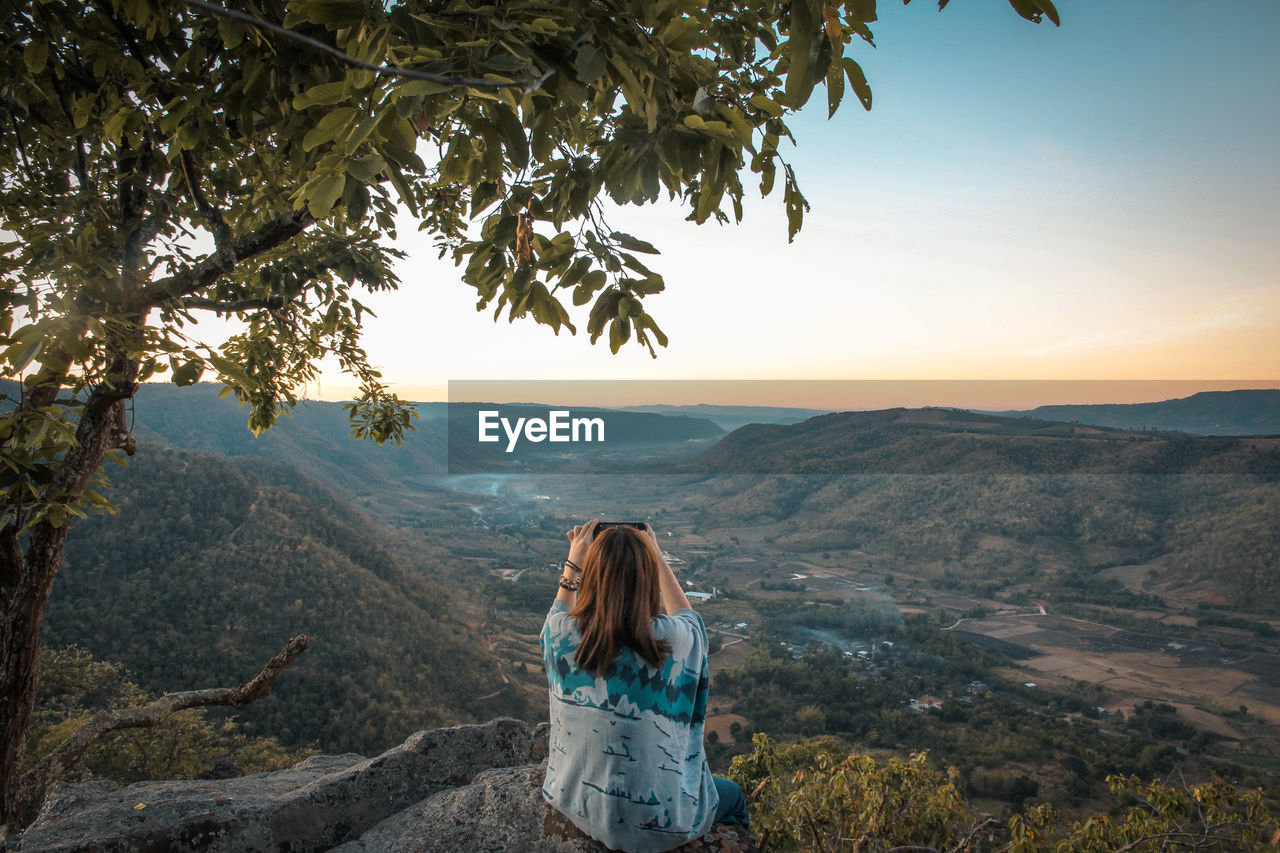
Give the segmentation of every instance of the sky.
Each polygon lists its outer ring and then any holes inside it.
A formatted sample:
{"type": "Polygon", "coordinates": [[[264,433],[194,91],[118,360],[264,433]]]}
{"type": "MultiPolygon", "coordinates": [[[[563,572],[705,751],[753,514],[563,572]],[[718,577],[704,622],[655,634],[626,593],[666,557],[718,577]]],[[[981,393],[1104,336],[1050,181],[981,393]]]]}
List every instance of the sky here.
{"type": "MultiPolygon", "coordinates": [[[[874,91],[874,109],[865,113],[851,95],[830,121],[822,88],[792,124],[800,144],[789,154],[811,207],[802,233],[788,246],[781,196],[749,201],[743,224],[695,226],[675,204],[619,209],[611,215],[614,226],[653,242],[663,251],[651,265],[666,277],[667,291],[645,302],[671,340],[655,361],[638,345],[611,356],[605,342],[589,345],[582,314],[578,336],[475,312],[475,294],[409,220],[401,224],[400,292],[374,296],[366,340],[371,357],[401,396],[417,400],[445,399],[447,381],[483,379],[876,380],[1195,380],[1207,387],[1262,387],[1280,376],[1280,97],[1273,83],[1280,78],[1280,2],[1058,0],[1062,27],[1024,22],[1001,0],[954,0],[943,13],[925,0],[906,6],[882,0],[875,48],[853,46],[874,91]]],[[[348,397],[354,386],[334,372],[306,390],[326,400],[348,397]]]]}

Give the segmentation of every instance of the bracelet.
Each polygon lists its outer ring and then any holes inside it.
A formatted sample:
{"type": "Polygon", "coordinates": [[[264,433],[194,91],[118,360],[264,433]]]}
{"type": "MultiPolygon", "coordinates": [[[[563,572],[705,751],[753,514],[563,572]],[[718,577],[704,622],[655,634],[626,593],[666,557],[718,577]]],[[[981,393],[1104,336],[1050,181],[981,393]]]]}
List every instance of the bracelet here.
{"type": "Polygon", "coordinates": [[[564,589],[575,593],[580,588],[581,580],[570,580],[564,577],[560,577],[559,586],[564,589]]]}
{"type": "Polygon", "coordinates": [[[583,569],[571,560],[567,559],[564,561],[565,565],[580,574],[582,573],[583,569]]]}

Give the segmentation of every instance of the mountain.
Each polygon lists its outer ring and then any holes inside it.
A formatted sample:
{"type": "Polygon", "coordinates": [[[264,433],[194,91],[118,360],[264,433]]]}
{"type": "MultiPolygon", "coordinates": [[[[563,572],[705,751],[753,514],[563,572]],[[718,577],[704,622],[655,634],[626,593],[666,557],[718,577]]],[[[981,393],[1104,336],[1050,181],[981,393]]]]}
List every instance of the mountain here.
{"type": "Polygon", "coordinates": [[[1280,435],[1280,389],[1245,390],[1201,392],[1188,397],[1156,402],[1133,404],[1051,405],[1028,410],[993,412],[989,413],[1010,417],[1019,416],[1055,421],[1066,421],[1129,429],[1171,430],[1204,435],[1280,435]]]}
{"type": "Polygon", "coordinates": [[[445,423],[446,403],[417,404],[419,417],[401,445],[354,440],[343,402],[302,401],[292,416],[281,416],[275,427],[256,436],[246,428],[248,413],[231,397],[218,397],[222,386],[208,383],[182,388],[166,383],[146,383],[140,387],[133,403],[134,431],[142,444],[154,439],[172,447],[237,458],[263,458],[285,463],[335,489],[364,495],[408,477],[445,473],[447,431],[445,423]]]}
{"type": "Polygon", "coordinates": [[[697,522],[704,527],[767,527],[773,546],[800,552],[850,548],[899,565],[917,563],[915,571],[978,594],[1058,590],[1104,602],[1124,591],[1097,572],[1120,565],[1150,565],[1170,590],[1197,586],[1202,600],[1280,615],[1280,578],[1274,570],[1280,541],[1280,437],[1225,437],[1132,431],[935,409],[828,414],[793,426],[753,425],[735,431],[691,463],[691,469],[711,476],[702,483],[707,498],[697,522]]]}
{"type": "Polygon", "coordinates": [[[254,458],[240,465],[216,456],[151,446],[124,470],[112,469],[108,496],[119,509],[116,515],[77,522],[48,606],[44,642],[52,647],[78,643],[98,657],[124,663],[145,690],[164,691],[235,685],[254,673],[295,634],[306,633],[312,648],[278,681],[270,696],[238,712],[241,719],[291,745],[316,744],[331,751],[375,751],[393,744],[405,731],[524,710],[518,696],[502,689],[504,679],[480,629],[480,605],[455,591],[466,588],[445,552],[422,537],[385,527],[336,495],[279,462],[254,458]]]}
{"type": "Polygon", "coordinates": [[[897,409],[836,413],[813,418],[796,425],[749,425],[736,430],[688,464],[691,471],[720,474],[745,473],[850,474],[873,473],[952,474],[1062,474],[1107,473],[1142,474],[1199,473],[1280,474],[1280,438],[1211,437],[1165,434],[993,415],[939,408],[897,409]]]}
{"type": "Polygon", "coordinates": [[[476,441],[478,412],[483,409],[498,411],[514,425],[518,418],[548,418],[552,408],[564,408],[575,417],[602,418],[607,441],[598,449],[606,453],[647,444],[681,446],[690,441],[708,442],[723,436],[724,430],[705,417],[580,407],[554,407],[546,404],[414,403],[419,415],[401,445],[382,445],[354,439],[343,402],[303,401],[292,415],[280,417],[276,426],[255,437],[246,427],[247,415],[230,397],[220,398],[218,384],[201,384],[186,389],[158,382],[141,386],[133,405],[136,433],[141,440],[157,439],[170,446],[234,457],[265,458],[283,462],[343,493],[370,495],[385,487],[451,474],[512,470],[513,466],[562,467],[566,462],[588,465],[600,454],[592,447],[574,443],[567,459],[565,444],[518,442],[513,453],[506,453],[508,440],[500,425],[494,427],[498,442],[480,445],[476,441]]]}
{"type": "Polygon", "coordinates": [[[751,423],[770,424],[788,424],[797,423],[819,415],[826,414],[830,410],[764,406],[737,406],[702,404],[686,405],[655,405],[622,407],[626,411],[648,412],[667,415],[688,415],[710,420],[728,432],[751,423]]]}

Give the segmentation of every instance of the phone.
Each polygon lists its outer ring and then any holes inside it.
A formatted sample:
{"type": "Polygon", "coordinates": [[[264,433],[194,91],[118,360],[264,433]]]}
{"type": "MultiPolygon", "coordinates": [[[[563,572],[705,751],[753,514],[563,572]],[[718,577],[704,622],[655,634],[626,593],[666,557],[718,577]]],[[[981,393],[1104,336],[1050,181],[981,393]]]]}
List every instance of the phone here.
{"type": "Polygon", "coordinates": [[[596,527],[593,536],[598,536],[601,531],[607,528],[626,526],[632,527],[644,532],[646,528],[646,522],[600,521],[596,527]]]}

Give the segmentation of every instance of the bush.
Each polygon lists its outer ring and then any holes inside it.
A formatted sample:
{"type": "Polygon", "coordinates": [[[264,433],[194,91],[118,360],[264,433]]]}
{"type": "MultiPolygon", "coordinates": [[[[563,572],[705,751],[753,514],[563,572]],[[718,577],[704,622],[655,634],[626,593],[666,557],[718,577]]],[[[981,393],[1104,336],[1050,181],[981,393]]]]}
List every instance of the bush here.
{"type": "MultiPolygon", "coordinates": [[[[751,754],[734,757],[729,775],[746,792],[753,828],[769,850],[883,853],[894,848],[909,848],[916,853],[932,851],[1000,851],[1004,853],[1114,853],[1153,853],[1173,849],[1274,853],[1280,822],[1267,808],[1259,791],[1242,791],[1219,780],[1191,787],[1174,787],[1158,782],[1144,783],[1134,776],[1110,776],[1107,780],[1114,805],[1111,815],[1097,815],[1063,827],[1052,804],[1042,803],[1008,819],[1007,825],[980,814],[958,793],[955,768],[943,772],[929,767],[926,752],[880,762],[866,755],[848,754],[834,739],[823,739],[779,747],[767,735],[757,734],[751,754]]],[[[1031,780],[1022,777],[1011,780],[1028,796],[1034,796],[1031,780]]]]}

